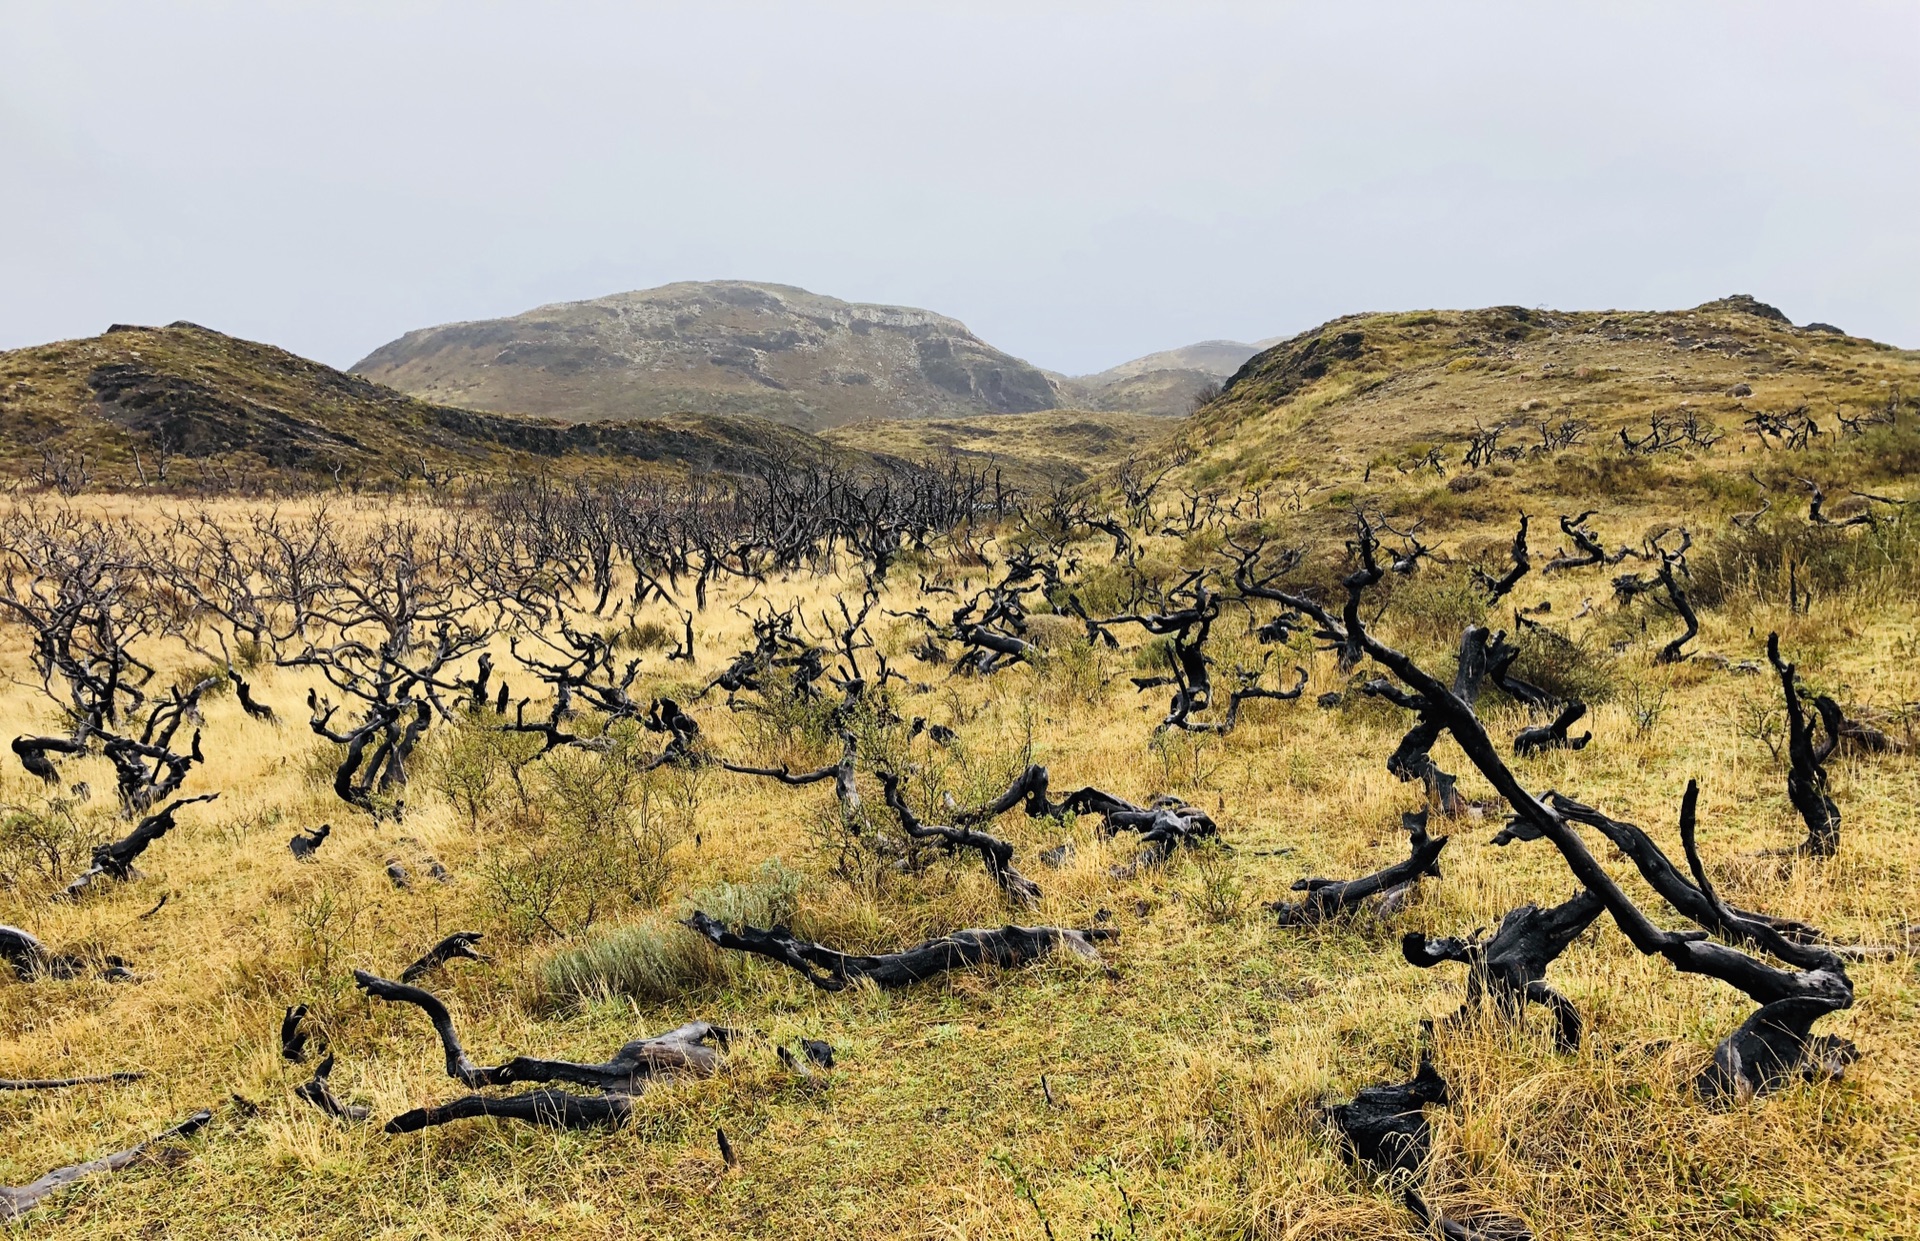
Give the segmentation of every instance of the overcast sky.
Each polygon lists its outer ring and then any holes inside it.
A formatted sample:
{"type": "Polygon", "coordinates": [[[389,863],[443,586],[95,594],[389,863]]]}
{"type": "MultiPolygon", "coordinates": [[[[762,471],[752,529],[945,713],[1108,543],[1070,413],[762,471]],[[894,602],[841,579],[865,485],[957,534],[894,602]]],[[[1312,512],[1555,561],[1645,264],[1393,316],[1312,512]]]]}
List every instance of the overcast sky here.
{"type": "Polygon", "coordinates": [[[1920,346],[1920,3],[1661,3],[1013,4],[928,4],[203,3],[6,0],[0,17],[0,348],[99,332],[110,323],[189,319],[345,366],[403,330],[687,279],[738,278],[790,283],[847,299],[917,305],[959,317],[991,344],[1073,374],[1203,338],[1287,335],[1347,311],[1509,304],[1670,309],[1738,291],[1903,347],[1920,346]]]}

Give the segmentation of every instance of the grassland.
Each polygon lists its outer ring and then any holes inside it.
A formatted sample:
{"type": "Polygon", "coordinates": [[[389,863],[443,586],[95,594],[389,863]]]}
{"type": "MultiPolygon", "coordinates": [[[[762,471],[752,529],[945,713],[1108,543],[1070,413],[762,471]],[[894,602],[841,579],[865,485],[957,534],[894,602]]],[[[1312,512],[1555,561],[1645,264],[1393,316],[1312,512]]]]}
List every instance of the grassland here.
{"type": "MultiPolygon", "coordinates": [[[[951,677],[906,655],[918,626],[887,620],[875,634],[925,692],[898,691],[900,712],[953,727],[954,746],[910,743],[924,786],[969,804],[1035,760],[1063,787],[1096,784],[1137,800],[1171,791],[1213,812],[1229,845],[1118,878],[1131,853],[1080,822],[999,821],[1044,899],[1019,921],[1119,929],[1102,965],[1064,959],[1003,973],[963,971],[906,991],[824,993],[765,961],[719,958],[674,921],[695,906],[788,915],[804,935],[868,951],[1014,916],[974,860],[933,858],[920,870],[843,863],[830,795],[702,768],[652,772],[622,802],[666,848],[658,889],[558,935],[532,926],[498,881],[538,847],[566,848],[566,778],[597,760],[563,753],[475,787],[489,739],[474,729],[434,729],[403,822],[374,824],[332,798],[330,752],[302,724],[303,675],[262,668],[255,687],[285,722],[249,721],[229,694],[206,705],[207,754],[188,791],[222,790],[144,858],[146,877],[79,904],[54,904],[23,840],[58,816],[45,789],[10,765],[0,777],[11,857],[0,917],[59,947],[128,957],[140,981],[0,984],[0,1077],[148,1069],[136,1085],[0,1096],[0,1184],[124,1145],[206,1105],[218,1116],[179,1160],[81,1183],[23,1225],[42,1235],[348,1237],[1418,1237],[1393,1193],[1345,1164],[1314,1107],[1407,1075],[1426,1040],[1420,1024],[1460,1005],[1463,977],[1401,962],[1400,933],[1458,934],[1573,891],[1566,866],[1542,844],[1487,847],[1500,815],[1452,820],[1442,870],[1403,912],[1305,931],[1282,930],[1262,907],[1303,875],[1356,875],[1405,856],[1399,816],[1420,798],[1383,768],[1407,718],[1355,693],[1332,657],[1301,635],[1274,659],[1310,670],[1301,701],[1254,704],[1226,737],[1155,734],[1165,699],[1130,685],[1156,651],[1090,647],[1067,622],[1043,625],[1043,655],[985,678],[951,677]],[[492,964],[456,963],[436,980],[477,1060],[518,1052],[597,1060],[622,1041],[701,1018],[748,1030],[717,1077],[650,1090],[618,1133],[554,1133],[482,1121],[399,1139],[333,1121],[291,1096],[311,1069],[279,1060],[276,1029],[285,1004],[312,1004],[340,1058],[334,1089],[383,1116],[455,1093],[420,1015],[371,1004],[351,988],[352,966],[391,973],[453,928],[485,931],[492,964]],[[806,1035],[833,1042],[840,1067],[809,1082],[783,1068],[772,1044],[806,1035]],[[337,830],[311,865],[289,856],[286,838],[325,820],[337,830]],[[1036,853],[1070,838],[1077,848],[1061,870],[1038,865],[1036,853]],[[397,857],[416,879],[397,891],[383,871],[397,857]],[[730,1173],[715,1150],[719,1127],[740,1154],[730,1173]],[[446,885],[421,879],[428,856],[452,871],[446,885]]],[[[1778,760],[1779,686],[1738,670],[1775,630],[1810,684],[1909,741],[1919,686],[1920,569],[1911,521],[1883,504],[1872,530],[1810,531],[1795,474],[1909,499],[1917,450],[1912,420],[1787,454],[1736,434],[1709,449],[1635,458],[1610,439],[1671,397],[1618,388],[1583,446],[1462,472],[1456,437],[1541,381],[1451,364],[1444,351],[1376,362],[1418,402],[1417,367],[1490,385],[1424,426],[1338,366],[1283,393],[1240,386],[1191,425],[1138,569],[1151,582],[1219,559],[1223,525],[1310,549],[1301,580],[1330,581],[1356,503],[1425,527],[1446,562],[1391,581],[1380,632],[1440,668],[1470,621],[1511,626],[1468,582],[1473,562],[1496,569],[1518,511],[1533,513],[1537,564],[1557,540],[1550,518],[1591,507],[1609,545],[1684,522],[1704,628],[1687,662],[1656,667],[1652,655],[1679,626],[1659,609],[1609,602],[1608,569],[1526,578],[1513,598],[1574,644],[1553,666],[1593,702],[1593,745],[1519,762],[1529,788],[1555,788],[1645,826],[1671,848],[1681,787],[1701,781],[1703,847],[1729,900],[1901,951],[1851,968],[1858,1003],[1820,1026],[1862,1050],[1847,1076],[1712,1108],[1696,1099],[1691,1079],[1751,1006],[1729,988],[1639,955],[1604,917],[1552,969],[1590,1026],[1578,1053],[1557,1054],[1543,1020],[1447,1033],[1433,1050],[1453,1095],[1435,1109],[1435,1200],[1521,1216],[1541,1238],[1890,1238],[1920,1234],[1920,987],[1903,927],[1920,919],[1920,771],[1911,755],[1836,756],[1831,791],[1845,814],[1839,854],[1823,863],[1763,856],[1801,838],[1778,760]],[[1180,487],[1263,490],[1265,513],[1183,531],[1170,509],[1180,487]],[[1411,467],[1425,445],[1451,445],[1448,473],[1411,467]],[[1771,496],[1773,509],[1743,536],[1727,520],[1771,496]],[[1789,601],[1787,558],[1813,601],[1789,601]]],[[[814,720],[724,710],[716,693],[694,706],[712,751],[740,761],[816,766],[836,751],[814,720]]],[[[732,587],[701,614],[693,668],[648,649],[636,693],[687,697],[749,641],[732,587]]],[[[1823,393],[1879,395],[1879,369],[1904,385],[1913,356],[1820,338],[1806,350],[1855,349],[1855,385],[1818,387],[1797,365],[1740,378],[1773,408],[1823,393]]],[[[0,630],[0,713],[22,733],[56,726],[16,631],[0,630]]],[[[978,587],[978,563],[937,548],[892,574],[888,607],[917,607],[916,577],[978,587]]],[[[821,611],[859,585],[839,572],[769,583],[754,595],[821,611]]],[[[1078,545],[1080,592],[1097,612],[1126,593],[1098,537],[1078,545]]],[[[1222,670],[1268,652],[1233,619],[1209,648],[1222,670]]],[[[99,796],[67,810],[81,840],[123,829],[99,796]]],[[[1489,728],[1505,739],[1524,721],[1517,708],[1487,706],[1489,728]]],[[[101,500],[132,521],[156,520],[155,501],[101,500]]],[[[65,774],[108,788],[105,762],[87,758],[65,774]]],[[[1627,887],[1666,926],[1680,925],[1636,879],[1627,887]]],[[[199,661],[178,649],[156,653],[172,677],[199,661]]],[[[1622,343],[1669,360],[1671,336],[1622,343]]],[[[390,511],[346,498],[353,521],[390,511]]]]}

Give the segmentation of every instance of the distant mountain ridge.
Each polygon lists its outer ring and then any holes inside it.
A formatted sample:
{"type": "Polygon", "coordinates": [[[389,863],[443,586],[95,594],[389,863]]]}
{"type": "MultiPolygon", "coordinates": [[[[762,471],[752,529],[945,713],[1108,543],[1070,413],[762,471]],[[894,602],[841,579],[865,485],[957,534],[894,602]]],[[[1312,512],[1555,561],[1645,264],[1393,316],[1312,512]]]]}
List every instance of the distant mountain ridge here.
{"type": "Polygon", "coordinates": [[[1073,377],[1047,372],[982,341],[957,319],[919,308],[850,302],[781,284],[725,280],[679,283],[587,300],[552,304],[505,318],[452,323],[412,331],[370,353],[349,369],[423,399],[472,408],[580,420],[615,419],[681,413],[750,414],[810,430],[878,419],[956,419],[979,415],[1069,409],[1184,416],[1208,390],[1278,338],[1253,344],[1215,339],[1147,355],[1091,375],[1073,377]]]}
{"type": "Polygon", "coordinates": [[[956,319],[915,308],[851,303],[791,286],[740,281],[672,283],[658,288],[542,307],[508,318],[448,324],[409,332],[357,362],[350,370],[425,399],[476,408],[584,420],[685,413],[755,415],[812,431],[867,418],[943,418],[1052,409],[1059,404],[1054,386],[1038,368],[985,344],[956,319]]]}
{"type": "Polygon", "coordinates": [[[1051,375],[1063,404],[1087,410],[1181,416],[1215,394],[1216,388],[1255,355],[1283,339],[1276,337],[1253,344],[1227,340],[1210,340],[1145,355],[1094,374],[1074,377],[1051,375]]]}

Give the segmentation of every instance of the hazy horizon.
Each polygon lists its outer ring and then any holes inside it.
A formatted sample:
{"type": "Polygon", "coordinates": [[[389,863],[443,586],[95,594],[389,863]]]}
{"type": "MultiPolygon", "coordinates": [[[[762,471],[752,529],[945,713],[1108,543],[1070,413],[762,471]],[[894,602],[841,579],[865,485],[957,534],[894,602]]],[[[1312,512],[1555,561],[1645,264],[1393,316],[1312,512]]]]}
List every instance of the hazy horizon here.
{"type": "Polygon", "coordinates": [[[0,155],[13,174],[0,213],[10,250],[0,312],[0,349],[96,333],[112,322],[191,320],[345,366],[407,330],[686,280],[737,279],[789,284],[848,300],[915,305],[960,319],[987,342],[1052,370],[1078,375],[1200,340],[1275,338],[1349,312],[1506,304],[1672,310],[1736,292],[1906,348],[1920,345],[1920,238],[1910,221],[1920,182],[1920,85],[1906,63],[1920,43],[1920,7],[1894,4],[1515,5],[972,5],[931,10],[871,5],[532,6],[101,4],[0,11],[0,155]]]}

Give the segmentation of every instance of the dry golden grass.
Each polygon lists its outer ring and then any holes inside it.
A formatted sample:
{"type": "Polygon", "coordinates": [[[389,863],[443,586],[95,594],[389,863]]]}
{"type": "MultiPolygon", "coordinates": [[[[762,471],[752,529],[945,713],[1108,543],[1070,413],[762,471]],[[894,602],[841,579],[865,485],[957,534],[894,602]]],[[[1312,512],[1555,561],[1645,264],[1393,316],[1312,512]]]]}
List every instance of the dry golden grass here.
{"type": "MultiPolygon", "coordinates": [[[[506,792],[476,830],[418,775],[405,822],[372,825],[312,778],[302,676],[266,672],[255,689],[284,716],[276,727],[247,720],[229,695],[206,705],[207,753],[187,791],[221,790],[143,858],[146,877],[75,905],[53,904],[30,875],[0,894],[0,920],[29,928],[54,948],[92,947],[128,957],[141,981],[0,984],[0,1077],[148,1069],[136,1085],[0,1096],[0,1184],[127,1145],[206,1105],[218,1116],[178,1166],[146,1166],[64,1190],[23,1226],[45,1236],[127,1237],[1041,1237],[1414,1237],[1397,1199],[1344,1165],[1310,1108],[1411,1069],[1423,1020],[1459,1005],[1461,972],[1403,965],[1397,935],[1489,927],[1514,904],[1564,899],[1574,883],[1546,844],[1486,847],[1495,821],[1455,822],[1439,880],[1394,920],[1285,932],[1260,908],[1300,876],[1358,874],[1405,855],[1397,817],[1417,799],[1382,766],[1406,722],[1379,710],[1317,711],[1312,697],[1345,684],[1329,656],[1294,650],[1313,676],[1302,702],[1255,704],[1228,738],[1152,737],[1165,701],[1128,685],[1132,657],[1067,644],[1045,662],[975,682],[900,661],[935,687],[902,708],[954,726],[982,781],[1031,750],[1062,788],[1094,783],[1133,798],[1174,791],[1214,810],[1234,853],[1115,880],[1126,844],[1013,816],[999,824],[1047,895],[1030,921],[1086,926],[1104,909],[1122,933],[1102,968],[1064,960],[1004,974],[961,972],[904,992],[824,994],[768,962],[745,960],[665,1003],[614,999],[561,1009],[538,997],[538,966],[559,944],[510,937],[484,880],[488,861],[513,848],[506,792]],[[842,1065],[817,1085],[789,1076],[766,1040],[746,1039],[718,1077],[650,1091],[622,1132],[557,1134],[479,1121],[397,1139],[336,1123],[291,1096],[309,1070],[279,1060],[276,1027],[285,1004],[312,1003],[339,1054],[334,1090],[384,1116],[456,1094],[420,1014],[363,1000],[347,976],[356,965],[389,975],[454,928],[486,930],[494,965],[457,963],[435,979],[477,1061],[524,1053],[598,1060],[622,1041],[701,1017],[786,1041],[803,1034],[832,1041],[842,1065]],[[286,838],[325,820],[337,829],[312,865],[294,862],[286,838]],[[1034,856],[1070,834],[1078,848],[1068,868],[1048,871],[1034,856]],[[415,871],[414,888],[396,892],[382,872],[393,856],[415,871]],[[724,1127],[742,1163],[725,1174],[713,1142],[724,1127]],[[454,871],[444,887],[420,877],[427,854],[454,871]]],[[[1437,1052],[1454,1101],[1435,1109],[1435,1200],[1520,1214],[1543,1239],[1895,1237],[1919,1235],[1920,1014],[1912,956],[1855,967],[1858,1006],[1820,1025],[1864,1052],[1848,1077],[1710,1111],[1693,1097],[1691,1078],[1751,1006],[1728,987],[1638,955],[1605,917],[1553,967],[1552,980],[1587,1016],[1590,1037],[1577,1055],[1556,1055],[1540,1019],[1449,1036],[1437,1052]]],[[[1911,757],[1835,759],[1833,794],[1846,814],[1838,857],[1781,871],[1750,856],[1800,839],[1779,768],[1744,730],[1743,702],[1776,703],[1777,685],[1692,663],[1654,669],[1658,623],[1613,662],[1617,676],[1665,705],[1643,736],[1624,695],[1595,708],[1590,749],[1521,762],[1523,776],[1643,824],[1671,845],[1680,788],[1702,781],[1702,841],[1731,899],[1867,941],[1918,918],[1920,772],[1911,757]]],[[[780,857],[802,874],[802,929],[873,949],[1010,917],[974,861],[851,884],[832,876],[817,841],[832,795],[708,771],[663,910],[621,910],[618,921],[665,921],[696,892],[780,857]]],[[[1889,580],[1818,599],[1809,615],[1743,602],[1707,614],[1698,649],[1751,659],[1772,627],[1810,680],[1882,707],[1920,700],[1912,588],[1889,580]]],[[[16,631],[0,629],[0,714],[20,733],[53,725],[16,631]]],[[[718,596],[698,624],[703,677],[746,642],[731,594],[718,596]]],[[[715,750],[744,760],[772,757],[713,695],[696,710],[715,750]]],[[[1519,593],[1568,617],[1603,580],[1529,577],[1519,593]]],[[[847,581],[795,578],[762,593],[823,607],[847,581]]],[[[1438,662],[1450,643],[1389,612],[1386,634],[1438,662]]],[[[35,807],[45,793],[9,763],[0,802],[35,807]]],[[[654,655],[640,689],[684,687],[695,675],[654,655]]],[[[1505,517],[1457,521],[1459,540],[1501,538],[1505,517]]],[[[64,766],[103,792],[113,783],[103,759],[64,766]]],[[[99,833],[118,827],[102,796],[79,813],[99,833]]],[[[1611,639],[1604,614],[1571,626],[1611,639]]],[[[1447,741],[1442,766],[1467,766],[1447,741]]]]}

